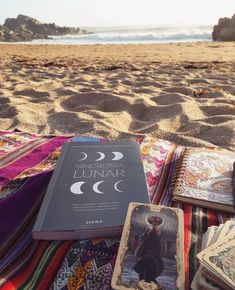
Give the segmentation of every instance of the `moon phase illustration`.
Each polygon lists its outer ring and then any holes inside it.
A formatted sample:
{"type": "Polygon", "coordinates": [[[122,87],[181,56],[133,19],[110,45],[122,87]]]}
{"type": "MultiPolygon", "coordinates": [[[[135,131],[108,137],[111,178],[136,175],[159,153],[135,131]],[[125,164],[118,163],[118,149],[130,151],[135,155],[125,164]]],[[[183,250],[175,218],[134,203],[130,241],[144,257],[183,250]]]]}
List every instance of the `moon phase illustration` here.
{"type": "Polygon", "coordinates": [[[101,155],[100,156],[98,159],[94,160],[96,161],[100,161],[104,159],[105,158],[105,154],[101,152],[95,152],[101,155]]]}
{"type": "Polygon", "coordinates": [[[78,161],[82,161],[86,159],[87,158],[87,154],[84,152],[82,152],[80,153],[84,155],[85,156],[80,159],[78,159],[78,161]]]}
{"type": "Polygon", "coordinates": [[[81,181],[77,182],[71,185],[70,190],[72,193],[77,194],[84,194],[84,192],[82,192],[81,187],[85,182],[81,181]]]}
{"type": "Polygon", "coordinates": [[[120,180],[116,182],[114,186],[114,189],[119,192],[124,192],[121,190],[117,188],[119,187],[117,187],[119,183],[123,181],[124,180],[120,180]]]}
{"type": "Polygon", "coordinates": [[[100,194],[101,194],[105,193],[101,191],[98,189],[99,184],[103,183],[105,181],[98,181],[100,182],[96,182],[93,186],[93,191],[100,194]]]}
{"type": "Polygon", "coordinates": [[[116,161],[122,159],[123,158],[123,154],[120,152],[111,152],[114,154],[114,158],[112,160],[116,161]]]}

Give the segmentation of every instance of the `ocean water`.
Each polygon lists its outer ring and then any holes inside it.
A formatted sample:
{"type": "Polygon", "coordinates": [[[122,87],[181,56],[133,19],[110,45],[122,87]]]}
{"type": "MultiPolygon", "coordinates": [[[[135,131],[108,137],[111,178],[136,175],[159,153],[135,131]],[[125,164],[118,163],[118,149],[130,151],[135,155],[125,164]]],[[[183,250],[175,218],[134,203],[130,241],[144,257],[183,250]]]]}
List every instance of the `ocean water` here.
{"type": "Polygon", "coordinates": [[[212,37],[211,35],[213,27],[211,26],[177,26],[172,27],[167,27],[135,28],[117,28],[89,29],[94,33],[83,35],[76,35],[54,36],[49,40],[34,40],[33,43],[54,44],[121,44],[138,44],[161,43],[190,42],[201,41],[211,41],[212,37]]]}

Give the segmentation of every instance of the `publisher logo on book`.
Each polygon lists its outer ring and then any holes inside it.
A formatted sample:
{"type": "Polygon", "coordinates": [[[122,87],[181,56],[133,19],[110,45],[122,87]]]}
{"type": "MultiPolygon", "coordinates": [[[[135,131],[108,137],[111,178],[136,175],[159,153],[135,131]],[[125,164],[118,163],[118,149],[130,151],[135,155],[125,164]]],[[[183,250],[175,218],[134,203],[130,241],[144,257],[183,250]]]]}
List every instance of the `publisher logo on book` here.
{"type": "Polygon", "coordinates": [[[100,224],[104,222],[101,220],[88,220],[87,219],[86,224],[100,224]]]}

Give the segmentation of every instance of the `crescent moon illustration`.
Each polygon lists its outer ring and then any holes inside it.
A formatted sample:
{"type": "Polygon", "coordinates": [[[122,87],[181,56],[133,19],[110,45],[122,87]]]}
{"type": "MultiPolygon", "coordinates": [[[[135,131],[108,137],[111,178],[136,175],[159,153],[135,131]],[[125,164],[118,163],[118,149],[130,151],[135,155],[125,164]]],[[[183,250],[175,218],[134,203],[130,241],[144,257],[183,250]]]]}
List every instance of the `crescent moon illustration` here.
{"type": "Polygon", "coordinates": [[[70,190],[72,193],[77,194],[84,194],[84,192],[82,192],[81,187],[85,182],[79,181],[81,182],[77,182],[71,185],[70,190]]]}
{"type": "Polygon", "coordinates": [[[77,161],[82,161],[86,159],[87,158],[87,154],[84,152],[80,152],[85,156],[77,161]]]}
{"type": "Polygon", "coordinates": [[[123,158],[123,154],[120,152],[111,152],[114,154],[114,158],[111,160],[119,160],[123,158]]]}
{"type": "Polygon", "coordinates": [[[101,152],[95,152],[101,155],[100,156],[98,159],[94,160],[96,161],[99,161],[104,159],[105,158],[105,154],[101,152]]]}
{"type": "Polygon", "coordinates": [[[124,192],[123,191],[117,188],[117,185],[124,180],[119,180],[119,181],[115,183],[114,187],[116,191],[120,192],[124,192]]]}
{"type": "Polygon", "coordinates": [[[105,181],[98,181],[100,182],[96,182],[93,186],[93,191],[100,194],[103,194],[103,192],[98,189],[99,184],[103,183],[105,181]]]}

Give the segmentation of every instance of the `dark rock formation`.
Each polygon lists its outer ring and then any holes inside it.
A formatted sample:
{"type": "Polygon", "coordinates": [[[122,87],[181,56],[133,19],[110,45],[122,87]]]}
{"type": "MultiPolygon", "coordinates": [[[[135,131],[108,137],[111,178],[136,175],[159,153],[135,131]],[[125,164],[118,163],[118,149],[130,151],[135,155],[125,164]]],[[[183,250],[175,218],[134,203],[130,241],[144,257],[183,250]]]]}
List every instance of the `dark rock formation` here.
{"type": "Polygon", "coordinates": [[[18,15],[17,18],[7,18],[4,24],[0,26],[0,41],[7,41],[11,42],[20,41],[30,41],[34,39],[47,39],[51,36],[58,36],[70,34],[85,34],[89,32],[78,28],[68,27],[62,27],[58,26],[53,23],[46,24],[42,23],[35,19],[24,15],[18,15]]]}
{"type": "Polygon", "coordinates": [[[235,14],[230,18],[226,17],[224,18],[220,18],[218,22],[218,25],[215,25],[212,33],[212,37],[214,41],[235,41],[235,14]]]}

